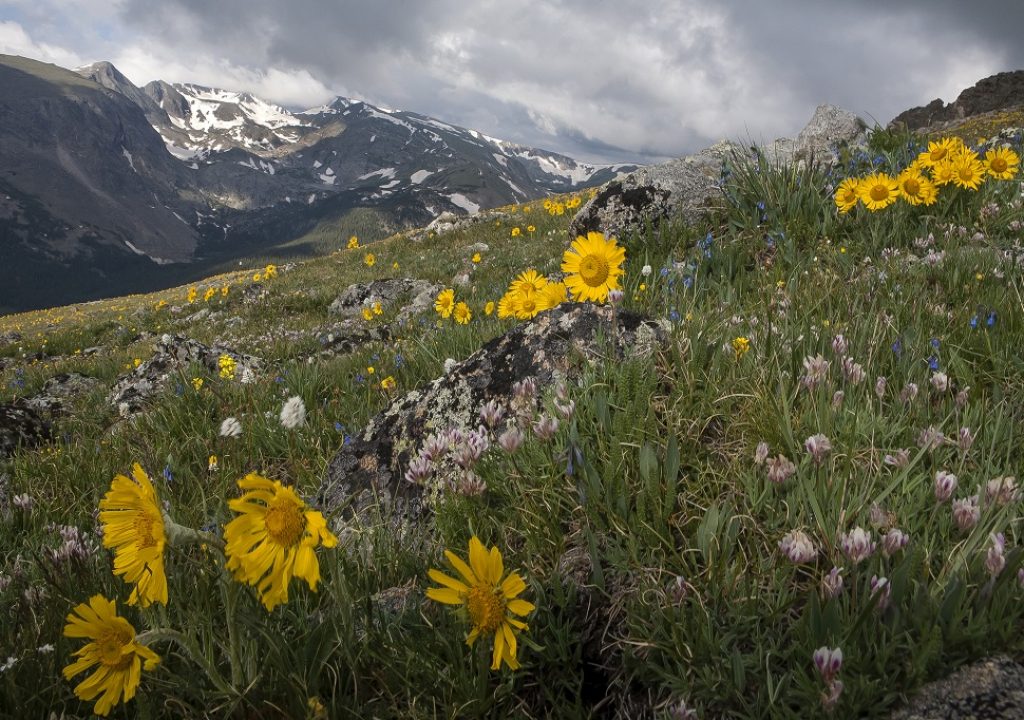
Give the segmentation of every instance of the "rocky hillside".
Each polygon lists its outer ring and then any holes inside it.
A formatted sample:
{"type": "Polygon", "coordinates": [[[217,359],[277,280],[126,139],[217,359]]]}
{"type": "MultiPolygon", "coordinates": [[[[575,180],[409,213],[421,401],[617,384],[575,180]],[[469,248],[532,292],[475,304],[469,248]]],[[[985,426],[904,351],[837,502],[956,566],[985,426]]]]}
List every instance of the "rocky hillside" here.
{"type": "Polygon", "coordinates": [[[931,205],[866,192],[845,208],[844,188],[880,171],[895,177],[928,159],[924,137],[876,130],[842,109],[822,105],[799,136],[762,148],[724,142],[666,165],[638,170],[596,191],[457,216],[317,259],[270,267],[249,267],[164,292],[0,318],[0,648],[0,708],[27,717],[83,717],[107,710],[131,717],[627,718],[634,719],[1019,718],[1024,716],[1024,563],[1019,448],[1024,442],[1023,314],[1018,302],[1024,247],[1020,127],[954,152],[1002,158],[969,187],[946,182],[931,205]],[[88,662],[114,650],[130,672],[88,662]],[[570,300],[568,287],[592,290],[597,301],[570,300]],[[90,689],[101,679],[113,693],[99,697],[90,689]]]}

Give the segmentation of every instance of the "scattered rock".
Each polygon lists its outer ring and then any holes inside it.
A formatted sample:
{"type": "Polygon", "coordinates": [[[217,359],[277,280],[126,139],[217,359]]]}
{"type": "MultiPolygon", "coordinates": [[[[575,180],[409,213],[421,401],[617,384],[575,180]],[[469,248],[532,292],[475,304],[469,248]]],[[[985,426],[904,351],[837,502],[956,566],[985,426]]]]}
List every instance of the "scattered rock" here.
{"type": "Polygon", "coordinates": [[[999,73],[983,79],[970,88],[963,90],[954,102],[947,105],[940,99],[935,99],[925,106],[912,108],[896,116],[889,124],[889,128],[902,127],[912,130],[918,130],[928,128],[937,129],[964,119],[994,111],[1010,109],[1024,106],[1024,69],[1010,72],[999,73]]]}
{"type": "MultiPolygon", "coordinates": [[[[569,227],[570,240],[594,230],[615,237],[644,230],[647,225],[656,226],[667,218],[680,218],[687,223],[693,223],[712,210],[723,206],[722,181],[723,169],[728,160],[749,155],[749,150],[724,141],[691,155],[661,165],[642,168],[606,185],[576,213],[569,227]]],[[[852,113],[830,105],[822,105],[817,108],[813,117],[795,139],[779,139],[766,152],[767,161],[774,163],[837,162],[837,147],[863,142],[866,124],[852,113]]]]}
{"type": "Polygon", "coordinates": [[[488,252],[490,249],[488,243],[478,242],[480,243],[475,243],[467,247],[466,250],[468,253],[472,253],[481,252],[481,253],[488,252]]]}
{"type": "Polygon", "coordinates": [[[141,411],[148,400],[165,387],[172,373],[191,364],[202,364],[211,373],[219,372],[218,359],[223,355],[228,355],[236,361],[235,376],[241,378],[245,373],[258,371],[262,366],[262,360],[253,356],[243,354],[217,344],[210,347],[194,340],[179,336],[164,335],[154,347],[155,353],[152,358],[142,363],[131,372],[120,377],[114,386],[108,401],[123,417],[141,411]]]}
{"type": "Polygon", "coordinates": [[[421,488],[403,479],[408,463],[429,434],[456,426],[465,432],[477,426],[480,407],[492,399],[508,408],[516,381],[534,377],[539,387],[547,387],[570,372],[574,358],[582,357],[595,362],[613,348],[598,347],[598,337],[615,338],[613,354],[621,356],[643,352],[664,341],[665,333],[654,323],[626,311],[618,314],[617,333],[612,330],[612,311],[609,307],[567,303],[516,327],[485,345],[440,378],[395,400],[386,410],[378,415],[331,460],[321,485],[318,498],[327,510],[344,508],[345,517],[365,518],[377,505],[394,510],[397,523],[416,519],[422,512],[421,488]]]}
{"type": "Polygon", "coordinates": [[[411,317],[432,307],[435,299],[442,287],[424,280],[409,278],[380,279],[367,284],[359,283],[348,286],[329,306],[328,311],[333,314],[358,316],[364,308],[371,307],[379,301],[384,308],[394,307],[401,301],[406,301],[397,314],[397,321],[403,322],[411,317]]]}
{"type": "Polygon", "coordinates": [[[244,288],[241,293],[242,301],[244,305],[251,305],[259,303],[267,297],[269,293],[265,286],[261,283],[252,283],[244,288]]]}
{"type": "Polygon", "coordinates": [[[22,342],[22,335],[15,331],[11,331],[0,334],[0,347],[17,343],[22,342]]]}
{"type": "Polygon", "coordinates": [[[351,320],[346,320],[339,324],[319,332],[318,339],[322,347],[321,355],[336,355],[347,354],[360,347],[371,342],[389,341],[391,335],[389,326],[377,324],[368,324],[351,320]]]}
{"type": "Polygon", "coordinates": [[[37,412],[23,401],[19,400],[12,403],[7,403],[0,405],[0,455],[11,456],[21,448],[28,448],[35,447],[51,439],[49,423],[44,422],[37,412]]]}
{"type": "Polygon", "coordinates": [[[963,667],[945,679],[931,683],[920,690],[907,706],[892,715],[890,720],[1017,720],[1024,717],[1024,666],[1005,656],[999,656],[963,667]]]}
{"type": "Polygon", "coordinates": [[[67,402],[84,394],[94,391],[103,384],[97,379],[77,373],[61,373],[47,380],[40,392],[23,402],[37,412],[58,415],[64,412],[67,402]]]}

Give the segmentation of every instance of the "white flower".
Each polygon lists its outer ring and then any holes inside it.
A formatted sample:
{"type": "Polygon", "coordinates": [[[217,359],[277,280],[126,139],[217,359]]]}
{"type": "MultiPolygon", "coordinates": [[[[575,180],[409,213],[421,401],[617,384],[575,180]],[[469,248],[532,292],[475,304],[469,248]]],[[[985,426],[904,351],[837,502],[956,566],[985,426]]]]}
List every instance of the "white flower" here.
{"type": "Polygon", "coordinates": [[[652,271],[652,267],[648,264],[642,267],[641,272],[642,276],[647,277],[651,275],[652,271]]]}
{"type": "Polygon", "coordinates": [[[282,408],[280,415],[281,424],[288,429],[293,429],[303,426],[306,420],[306,409],[303,400],[298,396],[293,396],[287,400],[282,408]]]}
{"type": "Polygon", "coordinates": [[[443,370],[445,374],[449,373],[453,370],[457,363],[457,361],[451,358],[447,358],[444,362],[443,370]]]}
{"type": "Polygon", "coordinates": [[[242,427],[240,422],[234,417],[228,417],[221,424],[219,433],[221,437],[239,437],[242,432],[242,427]]]}
{"type": "Polygon", "coordinates": [[[240,380],[241,384],[250,384],[254,383],[256,379],[254,373],[250,367],[247,366],[242,369],[240,380]]]}
{"type": "Polygon", "coordinates": [[[816,557],[817,551],[808,535],[802,531],[796,530],[788,532],[779,543],[779,547],[782,553],[794,563],[799,564],[811,562],[816,557]]]}

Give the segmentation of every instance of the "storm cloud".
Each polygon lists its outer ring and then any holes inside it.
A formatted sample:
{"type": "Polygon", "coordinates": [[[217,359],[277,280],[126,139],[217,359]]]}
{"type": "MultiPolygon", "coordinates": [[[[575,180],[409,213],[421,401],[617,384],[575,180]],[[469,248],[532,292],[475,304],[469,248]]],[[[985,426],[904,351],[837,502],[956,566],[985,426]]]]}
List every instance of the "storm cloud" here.
{"type": "Polygon", "coordinates": [[[950,101],[964,88],[995,72],[1024,67],[1024,44],[1019,42],[1019,28],[1024,26],[1024,2],[923,0],[897,3],[870,0],[854,3],[778,0],[774,2],[690,0],[602,3],[580,0],[528,3],[517,0],[374,0],[113,0],[11,0],[0,3],[0,51],[28,54],[54,62],[111,60],[137,84],[158,78],[249,90],[291,107],[315,106],[338,94],[430,115],[502,138],[594,160],[653,159],[681,155],[723,138],[763,140],[796,133],[821,102],[834,103],[883,124],[898,112],[940,97],[950,101]]]}

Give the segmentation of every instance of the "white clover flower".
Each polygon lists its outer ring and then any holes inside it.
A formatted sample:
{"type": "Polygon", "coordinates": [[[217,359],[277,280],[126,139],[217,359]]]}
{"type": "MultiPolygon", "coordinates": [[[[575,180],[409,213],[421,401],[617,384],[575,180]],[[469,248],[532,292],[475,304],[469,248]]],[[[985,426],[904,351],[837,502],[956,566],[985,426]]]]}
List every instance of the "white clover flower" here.
{"type": "Polygon", "coordinates": [[[226,437],[230,438],[239,437],[242,432],[242,426],[238,419],[234,417],[228,417],[221,424],[219,433],[221,437],[226,437]]]}
{"type": "Polygon", "coordinates": [[[294,429],[305,425],[306,417],[306,409],[302,398],[298,396],[293,396],[287,400],[282,408],[280,415],[280,421],[283,426],[288,429],[294,429]]]}

